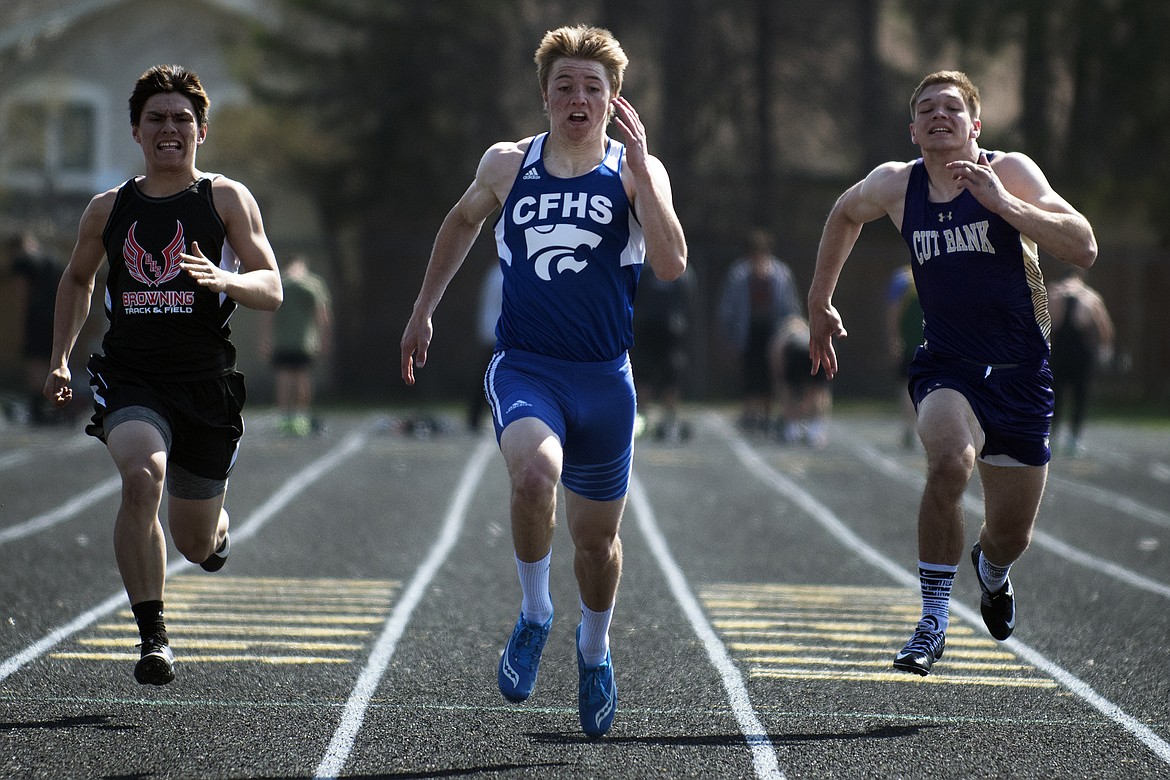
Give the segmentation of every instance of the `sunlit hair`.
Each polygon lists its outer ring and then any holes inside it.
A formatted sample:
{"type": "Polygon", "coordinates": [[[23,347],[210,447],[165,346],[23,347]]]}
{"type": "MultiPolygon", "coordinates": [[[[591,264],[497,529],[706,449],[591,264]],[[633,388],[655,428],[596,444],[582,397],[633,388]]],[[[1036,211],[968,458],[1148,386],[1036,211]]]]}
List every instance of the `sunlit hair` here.
{"type": "Polygon", "coordinates": [[[612,96],[617,97],[620,93],[628,57],[610,31],[602,28],[578,25],[563,27],[547,32],[536,51],[534,59],[537,65],[538,80],[542,90],[547,90],[550,73],[555,62],[563,58],[591,60],[600,63],[605,69],[609,77],[612,96]]]}
{"type": "Polygon", "coordinates": [[[978,89],[966,74],[960,71],[937,71],[926,76],[914,91],[910,101],[911,115],[912,119],[916,114],[918,102],[924,90],[931,86],[939,84],[946,84],[955,86],[959,91],[973,119],[980,119],[980,98],[978,89]]]}
{"type": "Polygon", "coordinates": [[[144,106],[148,99],[156,94],[173,93],[186,97],[191,101],[198,125],[203,126],[207,124],[207,114],[210,101],[197,75],[193,72],[179,65],[157,65],[144,72],[137,80],[129,100],[129,105],[131,124],[136,128],[139,124],[144,106]]]}

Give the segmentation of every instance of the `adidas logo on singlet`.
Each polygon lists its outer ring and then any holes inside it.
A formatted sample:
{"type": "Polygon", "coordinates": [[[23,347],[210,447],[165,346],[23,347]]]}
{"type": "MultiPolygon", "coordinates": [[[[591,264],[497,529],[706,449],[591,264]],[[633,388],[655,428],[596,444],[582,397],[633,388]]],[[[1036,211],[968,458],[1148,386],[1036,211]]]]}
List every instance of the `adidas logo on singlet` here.
{"type": "Polygon", "coordinates": [[[528,170],[523,176],[523,180],[540,180],[540,175],[534,167],[528,170]]]}

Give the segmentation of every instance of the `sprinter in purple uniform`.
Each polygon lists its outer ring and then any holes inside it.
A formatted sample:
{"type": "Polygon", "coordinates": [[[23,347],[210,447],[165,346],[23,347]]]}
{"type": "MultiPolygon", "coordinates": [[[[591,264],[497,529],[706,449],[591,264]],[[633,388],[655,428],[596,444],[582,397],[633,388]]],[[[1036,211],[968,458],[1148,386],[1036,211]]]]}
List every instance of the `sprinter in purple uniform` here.
{"type": "Polygon", "coordinates": [[[917,429],[927,456],[927,476],[918,517],[918,548],[923,614],[908,644],[894,656],[894,668],[925,676],[944,652],[951,588],[965,546],[962,501],[966,486],[977,466],[985,495],[985,519],[971,554],[981,589],[981,611],[990,634],[1003,641],[1016,625],[1015,600],[1007,570],[1028,546],[1046,481],[1053,397],[1048,363],[1050,322],[1037,250],[1075,266],[1090,267],[1097,257],[1096,239],[1089,222],[1053,189],[1038,166],[1024,154],[985,151],[977,144],[981,129],[979,91],[964,73],[944,70],[927,76],[912,94],[910,134],[923,156],[914,162],[885,162],[843,193],[830,212],[822,235],[809,300],[812,370],[823,366],[831,378],[839,369],[832,339],[848,335],[831,299],[841,271],[865,223],[887,215],[906,240],[924,316],[924,340],[910,368],[908,389],[917,409],[917,429]]]}

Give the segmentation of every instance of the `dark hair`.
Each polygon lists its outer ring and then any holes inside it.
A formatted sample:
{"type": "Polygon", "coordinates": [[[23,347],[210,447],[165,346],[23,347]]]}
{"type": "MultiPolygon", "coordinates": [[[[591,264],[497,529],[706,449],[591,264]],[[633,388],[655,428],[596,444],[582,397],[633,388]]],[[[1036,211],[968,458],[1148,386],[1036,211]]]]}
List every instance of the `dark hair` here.
{"type": "Polygon", "coordinates": [[[207,124],[207,114],[210,103],[209,99],[197,75],[183,66],[172,65],[157,65],[144,72],[137,80],[129,100],[130,117],[132,126],[137,127],[140,121],[143,108],[147,100],[154,95],[165,93],[175,93],[188,98],[192,103],[198,125],[203,126],[207,124]]]}

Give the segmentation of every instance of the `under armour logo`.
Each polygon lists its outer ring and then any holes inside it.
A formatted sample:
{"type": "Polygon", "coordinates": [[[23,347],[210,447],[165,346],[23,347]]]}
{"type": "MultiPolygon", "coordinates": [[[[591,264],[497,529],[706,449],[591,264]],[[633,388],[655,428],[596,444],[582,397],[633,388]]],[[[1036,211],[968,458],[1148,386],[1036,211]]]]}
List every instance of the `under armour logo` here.
{"type": "Polygon", "coordinates": [[[953,213],[949,211],[944,213],[940,212],[938,216],[938,220],[940,223],[944,222],[951,221],[953,213]]]}

